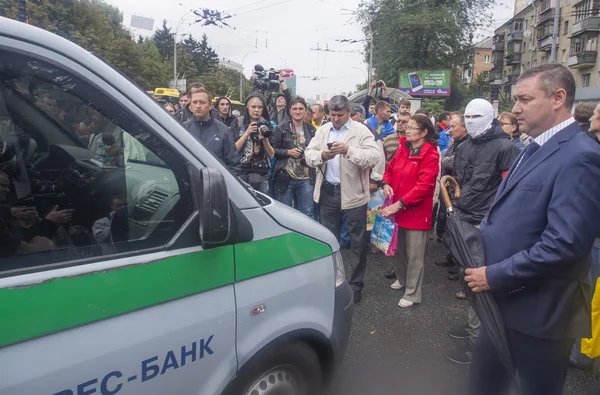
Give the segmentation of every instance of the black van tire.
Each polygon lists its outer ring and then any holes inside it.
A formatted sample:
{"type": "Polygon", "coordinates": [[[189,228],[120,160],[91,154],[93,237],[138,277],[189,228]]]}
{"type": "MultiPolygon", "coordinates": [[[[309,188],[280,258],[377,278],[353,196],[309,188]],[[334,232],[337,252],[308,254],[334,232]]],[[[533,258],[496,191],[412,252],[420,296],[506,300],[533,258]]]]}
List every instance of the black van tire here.
{"type": "Polygon", "coordinates": [[[269,394],[269,391],[277,386],[289,386],[298,392],[291,392],[290,395],[309,395],[320,394],[322,387],[322,373],[319,359],[315,351],[308,344],[298,341],[271,345],[268,349],[248,361],[231,384],[225,394],[230,395],[258,395],[269,394]]]}

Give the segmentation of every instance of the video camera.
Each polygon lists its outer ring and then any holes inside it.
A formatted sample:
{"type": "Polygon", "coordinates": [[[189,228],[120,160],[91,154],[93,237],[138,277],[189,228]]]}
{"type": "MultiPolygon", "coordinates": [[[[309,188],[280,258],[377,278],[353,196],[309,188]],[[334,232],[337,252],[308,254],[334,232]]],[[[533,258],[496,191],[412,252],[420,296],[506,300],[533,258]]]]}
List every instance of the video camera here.
{"type": "Polygon", "coordinates": [[[275,92],[280,90],[279,74],[276,70],[272,68],[266,71],[263,66],[259,64],[254,66],[254,73],[256,76],[254,83],[254,89],[263,92],[275,92]]]}

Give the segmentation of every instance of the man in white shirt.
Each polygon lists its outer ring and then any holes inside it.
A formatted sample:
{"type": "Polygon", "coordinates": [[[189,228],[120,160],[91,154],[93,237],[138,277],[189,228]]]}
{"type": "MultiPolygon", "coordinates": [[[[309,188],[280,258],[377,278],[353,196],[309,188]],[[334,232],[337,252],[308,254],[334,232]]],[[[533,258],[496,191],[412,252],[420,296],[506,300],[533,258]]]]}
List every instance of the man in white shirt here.
{"type": "Polygon", "coordinates": [[[317,169],[314,199],[320,206],[321,223],[339,238],[342,222],[342,214],[346,214],[351,239],[350,260],[353,271],[349,282],[354,292],[354,300],[357,304],[361,299],[361,292],[364,285],[363,280],[366,267],[367,241],[366,223],[367,205],[370,198],[369,180],[370,170],[376,166],[381,158],[380,151],[371,132],[362,124],[350,119],[350,103],[345,96],[334,96],[329,103],[331,122],[320,126],[305,152],[305,159],[308,165],[317,169]]]}

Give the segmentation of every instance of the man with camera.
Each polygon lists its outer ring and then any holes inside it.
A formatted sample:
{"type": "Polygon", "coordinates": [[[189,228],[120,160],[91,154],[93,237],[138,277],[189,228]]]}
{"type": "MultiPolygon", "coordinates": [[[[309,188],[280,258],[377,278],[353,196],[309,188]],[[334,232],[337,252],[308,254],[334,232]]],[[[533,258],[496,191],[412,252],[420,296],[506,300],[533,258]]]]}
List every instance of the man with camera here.
{"type": "Polygon", "coordinates": [[[383,80],[376,81],[374,80],[371,84],[370,89],[364,100],[362,105],[366,112],[367,120],[376,115],[375,114],[374,103],[382,100],[389,103],[390,100],[387,86],[383,80]],[[375,91],[375,96],[373,95],[373,91],[375,91]]]}
{"type": "Polygon", "coordinates": [[[240,170],[240,158],[234,142],[228,127],[223,123],[215,119],[211,116],[212,104],[212,97],[210,93],[203,88],[198,88],[192,93],[190,102],[188,106],[192,112],[194,117],[183,124],[188,131],[209,150],[229,167],[231,171],[237,174],[240,170]]]}
{"type": "Polygon", "coordinates": [[[231,127],[231,131],[235,144],[236,148],[240,155],[241,169],[239,176],[241,180],[251,185],[254,189],[269,195],[269,178],[270,160],[275,154],[274,150],[271,144],[273,130],[270,121],[269,113],[264,95],[258,91],[254,91],[247,98],[245,102],[245,114],[241,117],[234,120],[231,127]]]}
{"type": "Polygon", "coordinates": [[[351,239],[350,260],[353,270],[349,282],[354,292],[354,300],[357,304],[361,299],[361,292],[364,285],[363,280],[366,267],[367,241],[366,223],[367,205],[370,198],[369,183],[370,170],[376,166],[380,159],[380,152],[376,144],[372,133],[362,124],[350,119],[350,101],[344,96],[333,96],[329,104],[331,122],[320,127],[304,152],[306,163],[317,170],[314,194],[314,201],[320,204],[321,223],[326,227],[339,239],[342,223],[342,215],[346,214],[351,239]]]}
{"type": "Polygon", "coordinates": [[[281,124],[275,128],[273,141],[274,153],[277,159],[274,170],[274,192],[277,200],[291,207],[294,201],[294,207],[309,217],[314,219],[313,211],[314,207],[312,195],[314,190],[315,174],[314,169],[308,167],[304,158],[304,152],[315,134],[315,128],[305,121],[307,105],[304,99],[300,97],[296,97],[291,100],[290,109],[292,120],[281,124]]]}

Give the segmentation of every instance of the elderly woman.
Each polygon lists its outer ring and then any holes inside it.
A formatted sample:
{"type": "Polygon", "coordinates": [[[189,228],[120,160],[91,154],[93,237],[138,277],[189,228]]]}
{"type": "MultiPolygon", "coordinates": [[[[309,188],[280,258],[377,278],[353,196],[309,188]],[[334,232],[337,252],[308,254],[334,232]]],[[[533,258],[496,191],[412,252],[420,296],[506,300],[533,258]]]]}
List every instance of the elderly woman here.
{"type": "Polygon", "coordinates": [[[528,139],[528,135],[522,135],[519,131],[519,126],[517,118],[515,114],[507,112],[502,112],[498,117],[499,124],[504,131],[510,136],[512,142],[520,151],[524,150],[527,144],[528,139]]]}
{"type": "Polygon", "coordinates": [[[393,204],[382,210],[384,216],[394,216],[398,226],[398,249],[393,264],[397,280],[390,288],[394,289],[405,288],[405,292],[398,305],[403,308],[411,307],[415,303],[421,303],[424,271],[424,259],[428,233],[432,226],[433,200],[439,168],[439,157],[437,136],[433,124],[429,118],[421,114],[410,117],[405,137],[400,138],[400,147],[391,161],[387,164],[383,179],[383,189],[385,197],[392,196],[393,204]]]}

